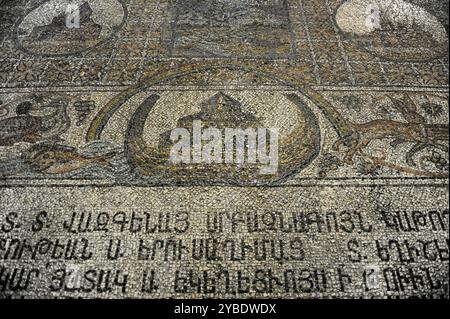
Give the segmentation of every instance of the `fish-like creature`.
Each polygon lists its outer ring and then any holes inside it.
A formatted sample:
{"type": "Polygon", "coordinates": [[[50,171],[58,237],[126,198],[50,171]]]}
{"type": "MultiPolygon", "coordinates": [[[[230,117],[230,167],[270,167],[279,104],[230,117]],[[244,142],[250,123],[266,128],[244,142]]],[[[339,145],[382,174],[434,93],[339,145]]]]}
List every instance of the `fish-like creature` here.
{"type": "Polygon", "coordinates": [[[104,166],[108,166],[112,158],[118,153],[112,152],[99,156],[87,156],[79,153],[76,148],[68,146],[56,144],[43,144],[38,144],[31,147],[27,152],[27,160],[33,169],[39,173],[52,174],[62,174],[69,173],[73,171],[79,170],[93,164],[98,164],[104,166]]]}

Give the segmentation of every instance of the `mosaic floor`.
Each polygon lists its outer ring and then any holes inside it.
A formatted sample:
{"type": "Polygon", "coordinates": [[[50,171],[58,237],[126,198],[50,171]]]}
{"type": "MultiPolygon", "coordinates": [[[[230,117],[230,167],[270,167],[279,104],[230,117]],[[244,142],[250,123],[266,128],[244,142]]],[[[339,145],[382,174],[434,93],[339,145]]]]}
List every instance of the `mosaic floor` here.
{"type": "Polygon", "coordinates": [[[449,211],[448,2],[435,0],[17,0],[0,0],[0,298],[449,298],[449,211]],[[227,132],[245,130],[245,138],[227,141],[227,132]]]}

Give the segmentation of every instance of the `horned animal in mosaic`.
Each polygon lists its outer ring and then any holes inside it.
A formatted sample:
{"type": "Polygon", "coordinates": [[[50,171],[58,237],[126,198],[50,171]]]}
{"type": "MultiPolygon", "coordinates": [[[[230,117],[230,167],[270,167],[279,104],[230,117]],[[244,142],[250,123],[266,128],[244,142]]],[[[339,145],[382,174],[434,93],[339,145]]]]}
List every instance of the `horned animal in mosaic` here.
{"type": "Polygon", "coordinates": [[[340,139],[334,143],[333,148],[336,151],[340,151],[342,146],[346,146],[344,161],[349,164],[353,164],[353,159],[356,153],[361,152],[374,140],[388,139],[392,139],[391,146],[395,147],[404,143],[414,143],[413,147],[406,153],[406,162],[412,166],[416,166],[413,159],[415,154],[427,148],[433,148],[448,152],[449,128],[447,124],[427,124],[425,118],[418,113],[416,105],[409,95],[405,94],[402,100],[392,97],[390,98],[395,109],[399,111],[406,122],[386,119],[378,119],[363,123],[349,123],[353,127],[353,131],[350,135],[340,139]]]}

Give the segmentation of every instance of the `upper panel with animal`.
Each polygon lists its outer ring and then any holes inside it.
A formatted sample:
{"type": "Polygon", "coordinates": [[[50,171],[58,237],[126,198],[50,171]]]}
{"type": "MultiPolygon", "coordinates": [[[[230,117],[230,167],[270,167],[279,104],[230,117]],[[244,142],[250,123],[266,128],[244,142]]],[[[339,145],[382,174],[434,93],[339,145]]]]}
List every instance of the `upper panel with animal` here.
{"type": "Polygon", "coordinates": [[[63,8],[68,1],[64,0],[10,1],[0,13],[0,38],[2,45],[0,52],[0,87],[35,86],[133,85],[148,77],[156,68],[179,67],[188,59],[217,60],[242,60],[264,68],[274,65],[286,73],[299,74],[312,85],[343,85],[448,86],[448,3],[437,0],[422,1],[414,0],[348,0],[218,1],[165,1],[111,0],[106,1],[82,0],[73,2],[80,5],[80,29],[66,29],[63,8]]]}

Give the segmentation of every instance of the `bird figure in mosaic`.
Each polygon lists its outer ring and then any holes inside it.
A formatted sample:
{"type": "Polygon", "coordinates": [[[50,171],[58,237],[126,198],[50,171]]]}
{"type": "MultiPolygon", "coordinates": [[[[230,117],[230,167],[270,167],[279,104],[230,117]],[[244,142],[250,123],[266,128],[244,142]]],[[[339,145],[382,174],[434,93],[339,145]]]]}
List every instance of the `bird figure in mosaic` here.
{"type": "Polygon", "coordinates": [[[70,125],[70,120],[66,110],[67,104],[63,101],[54,101],[49,104],[42,107],[35,105],[30,101],[26,101],[19,104],[16,108],[16,116],[3,119],[0,122],[0,146],[11,146],[17,143],[24,142],[33,144],[41,140],[49,140],[60,139],[60,135],[66,131],[70,125]],[[48,115],[36,115],[30,114],[34,109],[53,108],[53,112],[48,115]]]}
{"type": "Polygon", "coordinates": [[[19,142],[26,142],[33,143],[39,140],[42,137],[37,133],[42,124],[41,120],[39,117],[31,115],[30,112],[32,106],[31,102],[24,102],[16,107],[16,116],[4,119],[0,121],[0,146],[11,146],[19,142]]]}

